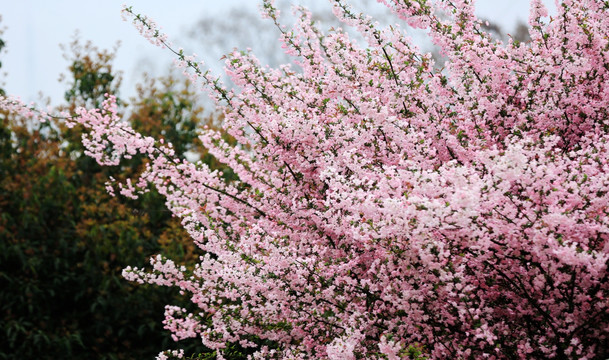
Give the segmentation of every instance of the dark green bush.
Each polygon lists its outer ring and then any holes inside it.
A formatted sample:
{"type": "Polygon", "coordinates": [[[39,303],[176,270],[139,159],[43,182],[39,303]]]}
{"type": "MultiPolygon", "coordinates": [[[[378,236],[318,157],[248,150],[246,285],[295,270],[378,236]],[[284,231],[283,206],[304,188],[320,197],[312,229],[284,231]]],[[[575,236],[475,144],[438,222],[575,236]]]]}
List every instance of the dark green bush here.
{"type": "MultiPolygon", "coordinates": [[[[137,158],[119,167],[102,168],[82,153],[79,129],[67,129],[60,120],[49,123],[28,122],[11,113],[1,113],[0,121],[0,359],[151,359],[160,351],[171,347],[171,337],[161,329],[165,303],[181,304],[179,297],[170,290],[132,284],[122,278],[121,271],[126,266],[144,266],[151,255],[160,253],[187,263],[198,256],[188,236],[166,209],[162,197],[153,192],[137,201],[109,196],[104,188],[109,176],[120,179],[140,170],[146,159],[137,158]]],[[[147,80],[130,110],[132,124],[142,131],[153,129],[174,143],[180,153],[199,150],[192,147],[197,125],[203,121],[196,99],[186,84],[167,78],[159,81],[147,80]]],[[[96,105],[105,92],[115,93],[120,77],[112,72],[113,53],[99,51],[91,45],[81,46],[76,41],[72,46],[69,89],[66,93],[67,111],[78,105],[96,105]]],[[[196,353],[206,350],[194,340],[190,349],[196,353]]]]}

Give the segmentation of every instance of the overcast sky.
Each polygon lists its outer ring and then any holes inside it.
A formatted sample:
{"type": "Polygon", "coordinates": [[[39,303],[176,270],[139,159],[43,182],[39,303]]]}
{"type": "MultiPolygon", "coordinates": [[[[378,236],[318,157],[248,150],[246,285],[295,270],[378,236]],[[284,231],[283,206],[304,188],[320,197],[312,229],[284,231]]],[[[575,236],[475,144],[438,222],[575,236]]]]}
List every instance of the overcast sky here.
{"type": "MultiPolygon", "coordinates": [[[[121,20],[120,12],[122,1],[111,1],[95,2],[88,0],[21,0],[17,1],[0,0],[1,27],[5,28],[2,37],[8,45],[5,51],[0,57],[2,78],[7,93],[20,96],[25,101],[37,101],[39,91],[51,98],[54,104],[60,103],[66,86],[57,82],[60,74],[66,71],[68,65],[58,45],[69,43],[78,29],[82,41],[90,40],[99,48],[112,48],[120,39],[121,43],[114,66],[125,73],[121,93],[128,96],[134,93],[135,83],[143,70],[159,75],[166,72],[173,59],[169,52],[152,46],[138,34],[131,24],[121,20]]],[[[204,44],[204,39],[194,42],[185,36],[197,20],[203,17],[227,18],[232,8],[238,7],[256,13],[259,0],[183,0],[171,2],[158,0],[127,0],[127,5],[133,5],[135,11],[147,15],[157,21],[173,42],[187,49],[204,44]]],[[[528,18],[529,0],[477,0],[478,15],[497,23],[508,33],[518,20],[526,22],[528,18]]],[[[303,0],[299,2],[316,6],[329,1],[320,0],[303,0]]],[[[198,49],[194,50],[209,63],[218,59],[206,59],[204,49],[198,49]]],[[[553,13],[553,0],[544,0],[553,13]]],[[[239,24],[239,19],[231,19],[239,24]]],[[[227,49],[233,48],[227,43],[227,49]]]]}

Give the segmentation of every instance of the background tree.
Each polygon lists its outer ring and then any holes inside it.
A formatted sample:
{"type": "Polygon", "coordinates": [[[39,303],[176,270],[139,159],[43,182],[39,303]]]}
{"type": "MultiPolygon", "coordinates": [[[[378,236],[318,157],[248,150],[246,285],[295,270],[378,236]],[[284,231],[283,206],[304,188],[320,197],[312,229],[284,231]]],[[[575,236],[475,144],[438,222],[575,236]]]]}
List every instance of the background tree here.
{"type": "MultiPolygon", "coordinates": [[[[85,154],[80,142],[82,130],[68,127],[60,120],[43,123],[29,121],[15,113],[2,112],[0,132],[0,332],[0,359],[28,358],[45,359],[69,358],[112,359],[150,358],[169,345],[171,340],[160,324],[165,303],[175,302],[176,291],[131,285],[121,277],[121,271],[128,264],[144,264],[149,257],[160,252],[174,255],[192,264],[199,254],[177,220],[166,210],[164,198],[154,191],[137,201],[109,196],[104,185],[109,176],[125,180],[145,167],[146,160],[139,155],[115,168],[101,167],[85,154]]],[[[204,117],[189,83],[170,76],[160,79],[145,79],[131,107],[122,109],[129,112],[130,121],[137,130],[150,132],[175,144],[176,153],[183,158],[188,150],[196,154],[201,150],[193,142],[196,137],[195,128],[205,123],[218,123],[213,117],[204,117]]],[[[99,50],[91,44],[73,41],[65,56],[70,62],[65,110],[79,106],[100,106],[105,94],[116,94],[121,77],[111,69],[114,52],[99,50]]],[[[194,342],[192,346],[202,353],[205,349],[194,342]]]]}
{"type": "MultiPolygon", "coordinates": [[[[277,39],[282,35],[276,24],[261,18],[258,14],[241,7],[233,7],[225,18],[212,15],[204,15],[187,33],[191,44],[198,44],[197,48],[205,48],[205,59],[216,60],[236,49],[244,50],[250,48],[258,57],[262,64],[274,67],[292,62],[292,58],[283,51],[277,44],[277,39]]],[[[310,1],[305,4],[312,11],[312,18],[321,29],[342,28],[361,45],[365,46],[366,40],[356,31],[340,22],[331,12],[331,5],[326,1],[310,1]]],[[[373,17],[382,26],[387,26],[401,22],[399,18],[386,7],[374,1],[354,0],[349,3],[354,8],[354,12],[361,12],[373,17]]],[[[507,40],[509,36],[518,41],[527,41],[529,37],[527,24],[522,22],[515,24],[514,31],[508,35],[508,31],[490,20],[486,26],[486,19],[482,19],[483,23],[483,29],[492,34],[495,39],[507,40]]],[[[445,59],[440,53],[440,48],[434,45],[422,30],[403,27],[404,33],[412,37],[414,43],[420,47],[423,52],[430,52],[434,58],[436,68],[442,68],[445,59]]],[[[284,0],[279,0],[274,4],[281,13],[281,23],[288,28],[296,21],[296,17],[292,16],[294,1],[284,0]]],[[[229,76],[223,76],[223,80],[230,82],[229,76]]],[[[211,67],[215,71],[222,72],[221,68],[211,67]]]]}
{"type": "MultiPolygon", "coordinates": [[[[284,52],[277,44],[281,31],[277,24],[262,18],[259,13],[250,11],[242,7],[232,7],[225,18],[208,14],[203,16],[187,33],[191,44],[197,44],[197,48],[205,49],[205,58],[212,60],[217,60],[236,49],[242,50],[251,49],[258,57],[262,64],[275,67],[292,62],[293,58],[284,52]]],[[[320,28],[342,28],[361,44],[367,42],[358,32],[349,27],[345,27],[332,13],[332,5],[326,0],[301,2],[288,0],[279,0],[274,3],[276,7],[281,13],[281,25],[288,28],[298,20],[298,16],[293,15],[294,9],[298,3],[303,4],[311,9],[313,21],[317,23],[320,28]]],[[[396,23],[399,19],[386,8],[375,1],[355,0],[350,2],[357,10],[370,15],[384,25],[396,23]]],[[[403,29],[413,36],[423,48],[430,50],[434,47],[424,36],[423,32],[410,29],[403,29]]],[[[230,77],[224,75],[220,66],[211,68],[220,73],[224,81],[230,84],[230,77]]]]}

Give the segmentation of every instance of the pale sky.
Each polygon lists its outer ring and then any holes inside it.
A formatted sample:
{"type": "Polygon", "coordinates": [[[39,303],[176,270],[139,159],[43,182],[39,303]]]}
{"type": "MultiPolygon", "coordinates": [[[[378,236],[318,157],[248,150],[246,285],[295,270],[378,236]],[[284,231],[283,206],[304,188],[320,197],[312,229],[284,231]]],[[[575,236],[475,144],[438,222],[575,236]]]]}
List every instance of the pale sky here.
{"type": "MultiPolygon", "coordinates": [[[[69,43],[78,29],[82,41],[90,40],[100,48],[112,48],[117,41],[121,41],[114,67],[123,71],[124,78],[121,95],[132,95],[137,81],[143,70],[158,75],[166,73],[173,59],[169,52],[153,46],[140,36],[130,23],[122,21],[120,14],[121,4],[125,1],[137,11],[154,19],[169,36],[173,43],[188,49],[204,44],[205,38],[196,42],[184,36],[202,16],[223,18],[227,17],[232,7],[240,7],[256,13],[259,0],[184,0],[171,2],[158,0],[130,0],[94,2],[90,0],[0,0],[1,28],[5,28],[2,38],[7,44],[6,50],[0,57],[3,86],[8,94],[20,96],[24,101],[37,101],[39,91],[52,99],[54,105],[61,101],[66,85],[57,82],[60,74],[66,71],[68,65],[58,45],[69,43]]],[[[528,21],[529,0],[477,0],[477,14],[498,24],[507,32],[511,32],[517,20],[528,21]]],[[[315,6],[329,1],[317,0],[300,0],[302,4],[315,6]]],[[[219,60],[205,58],[205,49],[192,49],[208,63],[219,60]]],[[[545,0],[550,12],[554,12],[553,0],[545,0]]],[[[227,43],[227,52],[233,47],[227,43]]],[[[231,39],[227,33],[227,42],[231,39]]]]}

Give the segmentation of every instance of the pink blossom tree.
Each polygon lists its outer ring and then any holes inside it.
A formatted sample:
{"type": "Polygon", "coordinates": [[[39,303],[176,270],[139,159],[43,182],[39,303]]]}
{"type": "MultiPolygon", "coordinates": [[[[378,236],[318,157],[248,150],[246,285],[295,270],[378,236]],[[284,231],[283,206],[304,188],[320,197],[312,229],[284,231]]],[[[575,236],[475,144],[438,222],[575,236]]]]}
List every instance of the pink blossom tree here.
{"type": "MultiPolygon", "coordinates": [[[[113,97],[108,98],[102,109],[82,109],[68,121],[90,129],[83,142],[100,164],[113,165],[137,153],[149,154],[149,168],[132,182],[110,185],[124,196],[135,197],[153,186],[166,196],[168,208],[178,217],[204,254],[195,268],[187,268],[161,256],[151,259],[151,269],[126,268],[123,276],[134,281],[176,287],[193,302],[191,310],[167,305],[164,323],[177,340],[197,336],[221,358],[228,343],[249,349],[253,359],[397,359],[402,358],[489,359],[604,359],[609,357],[609,66],[609,3],[599,0],[561,0],[556,17],[549,17],[540,0],[532,0],[529,43],[499,42],[483,31],[471,0],[381,0],[409,26],[426,29],[447,58],[445,69],[435,70],[430,55],[420,53],[398,26],[378,29],[371,18],[353,12],[340,0],[335,0],[335,15],[347,26],[355,27],[367,42],[365,47],[338,29],[324,33],[314,25],[306,9],[296,9],[300,19],[293,29],[282,28],[271,0],[263,3],[263,13],[279,25],[282,46],[294,62],[276,69],[262,66],[253,54],[238,51],[228,55],[225,69],[239,89],[227,90],[194,59],[173,48],[151,20],[126,8],[124,12],[152,42],[176,52],[184,72],[214,96],[226,115],[224,130],[238,141],[237,147],[226,144],[220,132],[203,129],[200,138],[212,154],[233,169],[240,180],[229,183],[202,163],[192,163],[174,158],[172,146],[137,133],[117,117],[113,97]]],[[[4,107],[20,107],[14,100],[3,100],[4,107]]]]}

